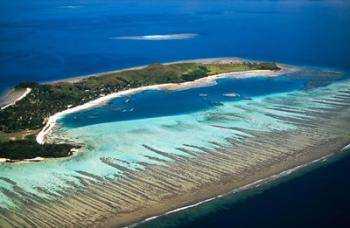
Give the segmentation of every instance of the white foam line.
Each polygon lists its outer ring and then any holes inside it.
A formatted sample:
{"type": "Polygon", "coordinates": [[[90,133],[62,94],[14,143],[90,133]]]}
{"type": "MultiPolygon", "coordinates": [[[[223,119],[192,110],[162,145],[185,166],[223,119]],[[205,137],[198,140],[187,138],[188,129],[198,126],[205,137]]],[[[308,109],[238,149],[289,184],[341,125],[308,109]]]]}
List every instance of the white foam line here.
{"type": "Polygon", "coordinates": [[[194,204],[175,209],[158,216],[153,216],[145,219],[140,222],[132,224],[124,227],[134,227],[141,224],[155,219],[162,216],[167,215],[181,211],[198,206],[205,203],[209,202],[215,199],[218,199],[231,194],[234,194],[241,191],[259,187],[262,185],[283,177],[287,176],[307,166],[314,164],[318,162],[322,162],[326,161],[329,157],[333,156],[336,153],[331,153],[320,158],[304,164],[295,167],[281,172],[279,173],[266,178],[261,179],[246,185],[238,188],[230,192],[213,197],[199,202],[194,204]]]}
{"type": "Polygon", "coordinates": [[[343,148],[342,151],[344,151],[350,149],[350,144],[349,144],[343,148]]]}
{"type": "Polygon", "coordinates": [[[151,35],[133,36],[124,36],[112,37],[109,39],[126,40],[143,40],[150,41],[169,40],[173,40],[190,39],[195,37],[199,35],[195,33],[181,33],[179,34],[174,34],[156,35],[151,35]]]}
{"type": "Polygon", "coordinates": [[[213,75],[193,81],[181,83],[173,83],[154,85],[141,87],[118,92],[114,93],[101,97],[89,102],[57,113],[49,117],[47,123],[37,136],[36,141],[40,144],[44,144],[46,135],[52,130],[56,123],[58,119],[68,114],[91,108],[105,103],[109,100],[120,97],[128,96],[136,94],[146,90],[179,90],[197,87],[201,87],[210,85],[215,84],[216,80],[229,77],[236,78],[243,78],[263,76],[276,76],[281,75],[283,71],[276,72],[269,70],[253,70],[251,71],[235,72],[213,75]]]}
{"type": "Polygon", "coordinates": [[[29,88],[26,88],[26,91],[19,97],[14,101],[13,102],[2,107],[1,106],[1,110],[3,110],[11,106],[17,104],[15,103],[21,100],[27,96],[31,91],[33,89],[29,88]]]}

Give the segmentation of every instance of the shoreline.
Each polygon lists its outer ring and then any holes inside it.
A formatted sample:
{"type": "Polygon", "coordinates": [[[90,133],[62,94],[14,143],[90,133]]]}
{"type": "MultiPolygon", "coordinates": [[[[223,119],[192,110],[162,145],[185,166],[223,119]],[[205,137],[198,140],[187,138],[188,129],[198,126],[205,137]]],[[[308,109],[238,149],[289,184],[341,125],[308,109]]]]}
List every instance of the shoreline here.
{"type": "MultiPolygon", "coordinates": [[[[45,81],[41,82],[43,84],[54,84],[63,82],[74,83],[86,78],[93,77],[97,77],[105,75],[117,73],[125,71],[133,70],[137,70],[145,68],[153,64],[158,64],[156,63],[152,63],[148,64],[128,67],[115,70],[109,70],[101,72],[93,73],[85,75],[75,76],[70,77],[61,79],[45,81]]],[[[165,65],[185,63],[203,63],[205,64],[214,63],[237,62],[238,63],[246,61],[253,62],[263,62],[261,61],[253,60],[235,57],[216,57],[212,58],[206,58],[192,59],[175,61],[165,62],[160,62],[159,64],[165,65]]],[[[283,64],[279,64],[277,65],[287,67],[287,65],[283,64]]]]}
{"type": "Polygon", "coordinates": [[[24,98],[30,93],[32,89],[30,88],[26,88],[21,95],[17,96],[16,97],[16,93],[20,93],[18,91],[14,90],[14,89],[9,92],[5,95],[4,96],[8,98],[5,98],[5,104],[6,102],[9,104],[6,104],[1,107],[0,106],[0,110],[3,110],[11,106],[16,104],[16,103],[24,98]]]}
{"type": "Polygon", "coordinates": [[[42,161],[46,158],[40,157],[35,157],[35,158],[20,160],[14,160],[6,158],[0,158],[0,164],[3,163],[19,163],[24,164],[22,163],[38,162],[42,161]]]}
{"type": "Polygon", "coordinates": [[[174,209],[159,215],[152,216],[138,222],[133,223],[129,225],[123,226],[125,228],[129,227],[131,228],[136,227],[140,225],[157,219],[162,217],[196,207],[215,200],[244,191],[253,189],[279,180],[283,178],[291,175],[295,173],[303,170],[313,165],[318,164],[322,162],[326,162],[328,159],[333,157],[339,154],[347,153],[350,148],[350,143],[338,152],[334,152],[311,161],[286,170],[280,172],[271,176],[257,180],[253,182],[237,188],[230,191],[226,193],[220,194],[216,196],[185,206],[174,209]]]}
{"type": "MultiPolygon", "coordinates": [[[[319,98],[328,98],[333,111],[325,113],[323,108],[316,107],[308,113],[312,119],[294,119],[296,125],[301,124],[300,128],[264,133],[258,130],[252,131],[243,131],[258,136],[244,138],[241,143],[229,144],[214,144],[220,146],[209,150],[203,149],[206,153],[195,154],[191,149],[183,149],[184,152],[192,156],[185,159],[179,155],[170,154],[156,148],[149,147],[161,155],[167,155],[172,159],[162,164],[145,164],[145,169],[128,170],[123,168],[118,160],[107,157],[102,157],[102,162],[123,172],[126,176],[102,179],[93,172],[82,173],[83,179],[87,178],[92,181],[81,187],[85,191],[75,191],[77,185],[68,185],[74,188],[64,193],[63,197],[57,203],[56,199],[48,200],[43,204],[39,201],[33,205],[24,206],[21,210],[28,218],[35,217],[34,223],[41,224],[42,219],[47,218],[58,226],[65,224],[73,226],[77,224],[94,227],[117,227],[137,225],[138,223],[149,221],[163,215],[169,214],[193,207],[234,192],[257,187],[271,180],[290,174],[312,163],[326,159],[335,154],[342,156],[341,152],[348,148],[350,136],[347,130],[349,125],[349,86],[336,88],[336,92],[319,98]],[[62,204],[69,206],[71,210],[59,210],[62,204]],[[55,218],[64,218],[56,222],[55,218]],[[340,99],[335,98],[342,94],[340,99]],[[337,106],[333,105],[337,101],[337,106]]],[[[25,223],[20,219],[13,222],[14,225],[25,223]]],[[[56,139],[49,136],[48,140],[56,139]]]]}
{"type": "Polygon", "coordinates": [[[341,146],[334,146],[326,145],[332,148],[330,152],[323,151],[320,154],[304,155],[293,161],[286,161],[273,167],[271,167],[261,173],[257,173],[243,181],[235,184],[229,177],[219,182],[210,184],[182,195],[178,195],[171,199],[167,199],[168,203],[160,202],[155,204],[167,204],[174,203],[177,207],[171,207],[152,205],[148,207],[153,209],[153,213],[146,209],[142,209],[133,215],[131,215],[132,213],[114,217],[113,215],[105,221],[104,221],[93,227],[137,227],[142,224],[164,216],[199,206],[206,203],[229,195],[259,187],[266,184],[272,183],[290,175],[304,170],[313,165],[316,165],[326,161],[331,158],[343,155],[349,152],[348,149],[349,141],[341,146]],[[167,208],[169,210],[163,210],[167,208]]]}
{"type": "Polygon", "coordinates": [[[350,149],[350,144],[349,144],[343,148],[342,149],[341,151],[345,151],[350,149]]]}
{"type": "MultiPolygon", "coordinates": [[[[224,78],[238,78],[263,77],[275,77],[287,72],[291,70],[291,68],[286,66],[286,65],[276,64],[282,69],[278,71],[266,70],[255,70],[249,71],[231,72],[212,75],[192,81],[188,82],[178,83],[172,83],[153,85],[140,87],[117,92],[96,99],[75,107],[66,109],[66,110],[57,113],[49,117],[46,124],[39,133],[36,137],[36,141],[40,144],[45,144],[46,140],[45,138],[50,132],[56,124],[57,120],[66,115],[69,114],[101,105],[112,99],[133,95],[147,90],[156,90],[175,91],[193,88],[208,86],[216,84],[216,80],[224,78]]],[[[216,61],[215,59],[210,61],[216,61]]],[[[172,64],[171,62],[166,64],[172,64]]]]}
{"type": "Polygon", "coordinates": [[[100,73],[95,73],[79,76],[75,76],[67,78],[62,79],[52,80],[41,82],[41,84],[56,84],[65,82],[68,83],[75,83],[86,78],[93,77],[97,77],[110,74],[118,73],[123,71],[132,70],[137,70],[142,69],[148,66],[149,65],[143,65],[139,66],[131,67],[127,68],[123,68],[118,70],[105,71],[100,73]]]}

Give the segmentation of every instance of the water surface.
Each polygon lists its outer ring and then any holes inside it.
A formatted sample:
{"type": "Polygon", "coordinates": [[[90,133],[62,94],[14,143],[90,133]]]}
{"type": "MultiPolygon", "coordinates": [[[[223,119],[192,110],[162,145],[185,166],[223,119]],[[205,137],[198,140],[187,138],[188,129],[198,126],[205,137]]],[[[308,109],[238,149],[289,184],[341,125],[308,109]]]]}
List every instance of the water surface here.
{"type": "Polygon", "coordinates": [[[299,227],[347,227],[350,223],[347,213],[350,209],[350,200],[347,193],[350,191],[350,186],[347,180],[350,176],[348,169],[350,162],[350,157],[348,153],[332,159],[325,163],[315,165],[306,169],[301,173],[293,174],[292,177],[286,177],[281,180],[251,190],[236,194],[232,194],[200,206],[159,218],[151,222],[141,224],[137,227],[155,227],[159,228],[164,227],[234,227],[238,228],[255,227],[286,227],[290,228],[299,227]]]}
{"type": "MultiPolygon", "coordinates": [[[[316,66],[321,68],[350,70],[350,5],[348,1],[254,1],[209,0],[171,1],[135,1],[91,0],[83,1],[5,0],[0,2],[0,93],[19,82],[25,80],[46,81],[152,63],[198,58],[230,56],[273,61],[291,64],[316,66]],[[150,35],[166,35],[171,34],[197,34],[187,39],[142,40],[114,39],[112,37],[140,37],[150,35]]],[[[227,143],[226,137],[231,137],[237,140],[252,136],[240,131],[217,129],[213,125],[236,127],[248,130],[270,131],[296,129],[287,118],[306,119],[313,117],[302,113],[315,109],[329,110],[332,106],[321,102],[347,88],[350,82],[346,81],[314,90],[300,91],[306,84],[301,80],[281,78],[277,79],[256,78],[236,81],[221,80],[217,86],[174,92],[147,91],[129,98],[115,99],[104,107],[70,115],[60,121],[62,127],[55,130],[55,137],[87,145],[84,152],[73,158],[26,164],[6,164],[0,166],[0,187],[0,208],[13,208],[23,206],[23,202],[14,200],[13,194],[19,194],[18,190],[48,199],[54,194],[59,195],[74,184],[80,186],[80,178],[87,178],[81,172],[91,172],[102,178],[112,178],[123,173],[100,162],[100,157],[110,157],[117,160],[128,169],[142,169],[144,164],[160,164],[148,155],[167,160],[167,158],[154,154],[141,145],[146,144],[174,154],[183,154],[176,148],[182,148],[184,144],[192,144],[210,148],[216,147],[210,142],[227,143]],[[221,95],[227,92],[237,92],[241,94],[240,98],[229,99],[221,95]],[[287,109],[293,107],[302,114],[275,110],[282,106],[287,109]],[[282,116],[286,120],[276,119],[271,116],[282,116]],[[46,189],[51,195],[39,190],[46,189]],[[202,92],[209,96],[199,96],[202,92]]],[[[269,226],[284,225],[300,221],[301,225],[320,226],[334,222],[334,226],[341,226],[340,221],[348,222],[342,211],[349,211],[346,180],[348,173],[344,167],[349,166],[349,159],[343,159],[338,167],[322,168],[311,177],[305,176],[299,183],[291,182],[272,189],[264,195],[253,197],[243,203],[225,205],[226,211],[221,210],[197,221],[188,221],[194,211],[190,210],[182,226],[225,225],[230,224],[255,226],[260,222],[269,226]],[[313,224],[311,218],[321,218],[313,224]],[[308,189],[313,189],[312,194],[308,194],[308,189]],[[251,219],[254,211],[255,220],[251,219]]],[[[162,219],[158,224],[170,224],[162,219]]]]}
{"type": "Polygon", "coordinates": [[[224,105],[224,102],[232,102],[246,100],[267,95],[304,89],[310,79],[300,78],[290,78],[286,76],[275,78],[262,77],[241,79],[221,79],[217,81],[217,85],[207,87],[188,89],[174,92],[172,91],[148,90],[130,97],[124,97],[111,100],[109,103],[101,108],[96,108],[66,116],[61,122],[65,126],[80,127],[93,124],[103,123],[117,121],[142,119],[147,118],[176,115],[189,113],[214,108],[218,106],[224,105]],[[236,93],[238,97],[229,97],[225,94],[236,93]]]}
{"type": "Polygon", "coordinates": [[[33,1],[13,0],[0,1],[0,90],[24,80],[46,81],[128,67],[160,62],[207,57],[235,56],[246,58],[275,61],[299,65],[309,65],[333,68],[350,68],[348,62],[350,50],[350,32],[348,28],[350,23],[350,5],[348,1],[310,1],[306,0],[288,1],[259,1],[221,0],[217,1],[205,0],[200,1],[196,0],[184,1],[180,0],[166,1],[159,0],[147,1],[123,0],[119,1],[109,0],[98,1],[94,0],[81,1],[77,0],[53,1],[37,0],[33,1]],[[126,40],[110,39],[114,37],[175,34],[191,33],[199,34],[191,39],[177,40],[126,40]]]}

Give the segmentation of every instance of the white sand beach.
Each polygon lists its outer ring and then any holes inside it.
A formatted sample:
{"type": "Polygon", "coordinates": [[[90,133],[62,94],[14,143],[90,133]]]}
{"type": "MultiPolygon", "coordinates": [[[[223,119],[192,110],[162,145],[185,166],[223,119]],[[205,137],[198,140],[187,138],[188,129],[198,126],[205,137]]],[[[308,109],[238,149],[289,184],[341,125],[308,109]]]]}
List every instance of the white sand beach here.
{"type": "MultiPolygon", "coordinates": [[[[132,95],[146,90],[167,90],[171,91],[180,90],[211,85],[215,85],[216,80],[223,78],[246,78],[263,76],[266,77],[274,77],[285,73],[291,69],[284,65],[278,65],[281,69],[280,71],[264,70],[256,70],[240,72],[232,72],[213,75],[193,81],[181,83],[171,83],[140,87],[114,93],[101,97],[81,105],[71,108],[65,110],[57,113],[49,117],[47,122],[43,129],[39,133],[36,138],[36,141],[40,144],[45,144],[46,140],[46,135],[52,130],[56,123],[58,119],[65,115],[87,109],[104,104],[108,101],[115,98],[132,95]]],[[[212,62],[213,60],[209,60],[212,62]]]]}
{"type": "Polygon", "coordinates": [[[26,90],[17,91],[15,90],[11,92],[7,95],[8,97],[7,101],[8,100],[7,104],[2,107],[1,106],[1,110],[3,110],[13,105],[17,102],[21,100],[27,96],[31,91],[33,89],[29,88],[24,89],[26,90]]]}

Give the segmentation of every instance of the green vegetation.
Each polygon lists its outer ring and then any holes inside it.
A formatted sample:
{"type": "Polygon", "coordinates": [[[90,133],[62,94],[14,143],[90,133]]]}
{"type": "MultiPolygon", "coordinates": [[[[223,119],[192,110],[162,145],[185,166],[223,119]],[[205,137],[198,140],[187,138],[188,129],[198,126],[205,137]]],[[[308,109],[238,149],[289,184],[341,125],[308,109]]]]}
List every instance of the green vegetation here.
{"type": "Polygon", "coordinates": [[[36,142],[35,139],[26,139],[22,140],[12,140],[5,142],[0,143],[0,158],[7,158],[13,160],[18,160],[29,159],[37,157],[45,157],[56,158],[61,157],[68,156],[72,154],[71,150],[74,146],[67,144],[47,144],[41,145],[36,142]]]}
{"type": "Polygon", "coordinates": [[[279,70],[278,66],[273,63],[232,62],[234,63],[212,63],[208,64],[196,63],[183,63],[163,65],[161,64],[154,64],[142,69],[124,71],[86,78],[74,83],[67,82],[63,82],[52,84],[39,84],[35,82],[24,82],[16,86],[16,89],[31,88],[32,90],[25,98],[19,101],[14,105],[0,111],[0,157],[16,157],[20,159],[24,158],[23,150],[31,156],[54,157],[67,153],[69,146],[41,145],[35,145],[34,141],[27,140],[28,137],[32,137],[33,135],[12,139],[8,135],[16,133],[37,130],[41,129],[46,123],[48,117],[65,109],[79,105],[111,93],[138,87],[158,84],[171,83],[179,83],[194,80],[215,74],[222,73],[262,69],[279,70]],[[22,153],[18,152],[22,149],[22,153]]]}
{"type": "Polygon", "coordinates": [[[25,81],[23,82],[22,82],[15,86],[16,91],[18,89],[32,88],[40,85],[36,82],[26,81],[25,81]]]}

